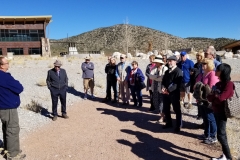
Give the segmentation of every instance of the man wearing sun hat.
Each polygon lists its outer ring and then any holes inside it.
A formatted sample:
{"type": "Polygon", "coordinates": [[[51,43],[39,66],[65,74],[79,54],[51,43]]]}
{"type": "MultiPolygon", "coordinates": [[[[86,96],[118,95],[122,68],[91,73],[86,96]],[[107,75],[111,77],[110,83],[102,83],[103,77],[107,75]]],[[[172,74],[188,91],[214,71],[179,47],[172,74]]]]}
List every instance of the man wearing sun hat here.
{"type": "Polygon", "coordinates": [[[50,90],[52,101],[52,107],[53,121],[56,121],[58,116],[57,110],[58,98],[58,97],[60,98],[61,106],[62,117],[66,119],[70,117],[67,116],[66,107],[66,99],[68,84],[68,79],[67,74],[65,70],[61,68],[62,64],[60,60],[56,60],[54,63],[54,68],[48,71],[47,79],[46,80],[49,91],[50,90]]]}
{"type": "Polygon", "coordinates": [[[172,121],[170,107],[171,109],[171,103],[174,111],[176,115],[176,125],[174,130],[175,132],[179,132],[181,127],[182,127],[182,116],[180,102],[180,90],[182,79],[182,73],[181,69],[177,67],[176,62],[177,64],[177,60],[176,56],[173,55],[166,60],[168,60],[169,68],[165,73],[162,80],[162,84],[163,104],[163,111],[165,115],[166,123],[164,127],[163,125],[163,129],[171,128],[172,126],[172,121]]]}
{"type": "Polygon", "coordinates": [[[163,60],[162,62],[162,57],[161,55],[157,55],[153,61],[155,64],[154,68],[152,69],[149,75],[149,77],[152,81],[151,90],[152,90],[152,94],[153,108],[149,111],[157,109],[159,112],[161,116],[159,120],[159,122],[162,122],[164,117],[163,110],[162,90],[162,84],[161,86],[162,80],[162,79],[165,73],[168,69],[169,68],[165,66],[163,60]]]}
{"type": "Polygon", "coordinates": [[[85,93],[84,97],[85,101],[87,98],[87,94],[89,87],[91,92],[91,97],[92,99],[95,98],[93,94],[94,92],[94,65],[91,61],[90,63],[90,57],[88,56],[84,58],[85,60],[86,61],[82,63],[81,68],[83,73],[82,76],[83,80],[84,92],[85,93]]]}

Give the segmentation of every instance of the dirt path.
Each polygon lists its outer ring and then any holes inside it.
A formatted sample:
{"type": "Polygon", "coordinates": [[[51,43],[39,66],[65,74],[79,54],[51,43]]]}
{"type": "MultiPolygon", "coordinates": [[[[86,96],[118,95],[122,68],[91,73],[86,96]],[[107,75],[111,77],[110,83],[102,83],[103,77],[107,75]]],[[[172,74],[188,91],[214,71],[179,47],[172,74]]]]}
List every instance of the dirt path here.
{"type": "MultiPolygon", "coordinates": [[[[204,131],[197,129],[193,129],[194,124],[190,122],[186,122],[186,128],[182,129],[181,134],[175,134],[171,131],[174,129],[164,130],[161,128],[161,124],[156,124],[155,122],[158,118],[158,114],[148,113],[147,112],[149,105],[144,103],[143,108],[139,109],[129,106],[127,109],[122,106],[100,103],[97,100],[93,101],[87,100],[77,104],[69,109],[68,114],[70,118],[66,120],[59,117],[56,121],[49,124],[28,135],[28,138],[22,141],[21,144],[23,152],[27,154],[27,160],[51,160],[49,159],[63,160],[70,159],[75,160],[86,159],[90,160],[103,159],[118,159],[132,159],[130,160],[139,159],[153,160],[156,159],[170,160],[189,159],[200,159],[198,160],[208,159],[212,156],[218,156],[222,154],[213,147],[202,144],[200,140],[195,138],[204,131]]],[[[189,120],[193,119],[190,115],[189,120]]],[[[144,99],[146,103],[147,99],[144,99]]]]}

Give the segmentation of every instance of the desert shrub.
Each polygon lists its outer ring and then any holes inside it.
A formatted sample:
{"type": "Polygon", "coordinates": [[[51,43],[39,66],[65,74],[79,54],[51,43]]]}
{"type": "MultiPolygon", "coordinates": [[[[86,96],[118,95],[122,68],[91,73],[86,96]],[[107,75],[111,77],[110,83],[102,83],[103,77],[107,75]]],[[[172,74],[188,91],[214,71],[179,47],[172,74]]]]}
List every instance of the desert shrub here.
{"type": "Polygon", "coordinates": [[[26,109],[32,111],[36,113],[40,113],[42,109],[41,103],[40,105],[37,101],[33,100],[31,100],[30,104],[28,104],[26,105],[26,109]]]}
{"type": "Polygon", "coordinates": [[[44,79],[40,79],[37,83],[38,86],[47,86],[46,80],[44,79]]]}

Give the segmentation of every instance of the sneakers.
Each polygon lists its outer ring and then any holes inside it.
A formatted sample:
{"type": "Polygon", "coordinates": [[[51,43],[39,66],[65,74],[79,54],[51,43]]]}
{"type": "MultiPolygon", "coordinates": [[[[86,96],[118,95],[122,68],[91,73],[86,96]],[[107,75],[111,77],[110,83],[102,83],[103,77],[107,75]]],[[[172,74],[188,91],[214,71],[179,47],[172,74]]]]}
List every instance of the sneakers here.
{"type": "Polygon", "coordinates": [[[58,120],[57,119],[57,116],[55,116],[51,119],[54,121],[58,120]]]}
{"type": "Polygon", "coordinates": [[[95,96],[93,95],[92,94],[91,99],[95,99],[95,96]]]}
{"type": "Polygon", "coordinates": [[[85,95],[83,99],[86,100],[87,99],[87,95],[85,95]]]}
{"type": "Polygon", "coordinates": [[[222,155],[218,158],[212,158],[212,160],[227,160],[226,156],[224,154],[222,155]]]}
{"type": "Polygon", "coordinates": [[[25,158],[26,156],[26,154],[21,154],[19,153],[18,155],[14,157],[9,156],[8,155],[7,160],[21,160],[25,158]]]}
{"type": "Polygon", "coordinates": [[[203,135],[198,136],[198,139],[203,140],[207,140],[208,139],[207,135],[206,137],[204,133],[203,135]]]}
{"type": "Polygon", "coordinates": [[[217,138],[212,138],[210,137],[203,141],[205,144],[213,144],[217,142],[217,138]]]}
{"type": "Polygon", "coordinates": [[[68,119],[69,117],[68,118],[67,114],[62,114],[62,116],[63,118],[68,119]]]}

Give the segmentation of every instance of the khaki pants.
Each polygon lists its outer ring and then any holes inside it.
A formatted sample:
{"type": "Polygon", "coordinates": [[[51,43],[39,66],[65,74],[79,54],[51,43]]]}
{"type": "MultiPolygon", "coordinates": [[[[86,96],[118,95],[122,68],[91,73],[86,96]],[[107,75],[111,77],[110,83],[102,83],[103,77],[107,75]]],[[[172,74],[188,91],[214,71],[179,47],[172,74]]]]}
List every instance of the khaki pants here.
{"type": "Polygon", "coordinates": [[[128,86],[128,84],[121,81],[120,83],[119,81],[120,91],[119,89],[120,92],[122,101],[125,103],[129,102],[130,98],[130,92],[128,86]]]}
{"type": "Polygon", "coordinates": [[[20,151],[19,133],[20,131],[18,114],[17,109],[2,109],[4,110],[0,110],[0,118],[2,122],[2,129],[3,135],[4,149],[8,151],[11,157],[15,157],[20,151]]]}
{"type": "Polygon", "coordinates": [[[94,80],[89,78],[85,78],[87,79],[83,79],[83,83],[84,89],[89,89],[90,87],[90,89],[94,88],[94,80]]]}

